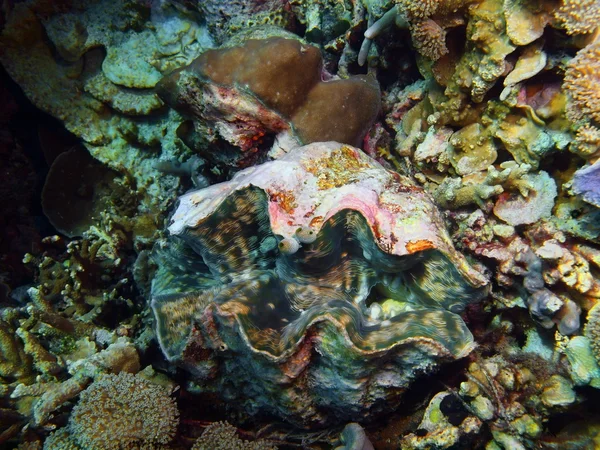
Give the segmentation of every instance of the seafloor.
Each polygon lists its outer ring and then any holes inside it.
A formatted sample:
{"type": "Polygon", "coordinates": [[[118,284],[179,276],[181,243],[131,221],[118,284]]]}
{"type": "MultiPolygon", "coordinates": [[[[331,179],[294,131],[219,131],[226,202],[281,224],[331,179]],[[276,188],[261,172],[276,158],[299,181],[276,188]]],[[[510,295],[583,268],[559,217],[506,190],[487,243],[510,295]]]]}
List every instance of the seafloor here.
{"type": "Polygon", "coordinates": [[[599,0],[6,0],[0,2],[0,231],[0,448],[25,450],[218,449],[487,449],[600,449],[600,4],[599,0]]]}

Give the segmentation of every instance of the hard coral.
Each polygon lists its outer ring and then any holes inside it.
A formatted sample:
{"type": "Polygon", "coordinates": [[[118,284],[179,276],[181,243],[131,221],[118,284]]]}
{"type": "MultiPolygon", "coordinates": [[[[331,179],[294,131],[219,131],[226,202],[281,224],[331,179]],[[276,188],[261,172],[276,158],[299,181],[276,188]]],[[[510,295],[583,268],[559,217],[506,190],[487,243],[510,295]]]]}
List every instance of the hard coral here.
{"type": "Polygon", "coordinates": [[[399,28],[409,28],[415,49],[424,56],[435,62],[448,52],[445,41],[446,34],[445,30],[440,24],[446,15],[452,15],[474,1],[472,0],[429,0],[421,2],[417,2],[410,0],[396,0],[396,5],[392,8],[366,30],[364,41],[358,56],[358,65],[363,65],[366,61],[372,40],[388,27],[395,23],[399,28]]]}
{"type": "Polygon", "coordinates": [[[341,80],[321,81],[322,58],[319,49],[296,40],[275,37],[266,39],[248,39],[240,46],[207,51],[189,66],[163,79],[159,86],[160,96],[173,106],[214,128],[227,141],[241,149],[243,153],[237,160],[245,161],[258,150],[259,143],[268,135],[273,135],[291,128],[303,143],[331,140],[358,146],[379,112],[380,104],[380,92],[376,80],[363,76],[341,80]]]}
{"type": "Polygon", "coordinates": [[[570,61],[564,79],[564,86],[567,90],[573,102],[569,112],[576,119],[584,117],[600,122],[600,40],[598,40],[578,52],[576,56],[570,61]]]}
{"type": "Polygon", "coordinates": [[[263,440],[254,441],[254,442],[243,440],[238,437],[236,428],[227,422],[216,422],[209,425],[205,430],[200,438],[193,445],[192,450],[278,450],[276,447],[263,440]]]}
{"type": "Polygon", "coordinates": [[[69,429],[73,438],[82,448],[98,450],[117,450],[127,446],[136,444],[144,448],[156,444],[168,444],[174,436],[178,423],[178,411],[174,400],[169,396],[169,392],[161,386],[152,383],[143,378],[122,372],[117,375],[107,375],[91,384],[81,395],[79,402],[73,410],[69,423],[69,429]]]}
{"type": "Polygon", "coordinates": [[[0,380],[7,380],[18,379],[31,373],[31,363],[30,358],[23,347],[23,343],[18,339],[12,326],[4,320],[0,320],[0,380]]]}
{"type": "Polygon", "coordinates": [[[219,42],[226,40],[233,32],[265,24],[275,25],[284,28],[293,22],[293,16],[289,10],[287,3],[279,0],[230,0],[226,2],[219,0],[204,0],[200,2],[192,1],[188,2],[191,8],[198,9],[210,30],[219,42]]]}
{"type": "Polygon", "coordinates": [[[410,26],[410,28],[415,48],[419,53],[434,61],[436,61],[449,52],[445,44],[446,34],[445,30],[436,22],[430,19],[426,19],[415,23],[410,26]]]}
{"type": "Polygon", "coordinates": [[[420,2],[415,2],[412,0],[396,0],[396,3],[400,9],[400,11],[410,19],[413,20],[424,19],[432,16],[437,10],[440,4],[440,0],[424,0],[420,2]]]}
{"type": "Polygon", "coordinates": [[[569,34],[592,33],[597,29],[600,23],[600,3],[596,0],[563,0],[561,5],[554,13],[555,17],[560,21],[569,34]]]}
{"type": "Polygon", "coordinates": [[[237,84],[245,87],[260,98],[269,107],[288,117],[302,104],[312,87],[320,81],[320,72],[322,61],[319,49],[292,39],[270,38],[264,40],[254,39],[248,40],[241,46],[206,51],[190,65],[189,69],[221,85],[229,85],[237,84]]]}
{"type": "Polygon", "coordinates": [[[595,357],[599,365],[600,363],[600,303],[598,303],[593,307],[592,307],[588,313],[587,318],[587,323],[585,329],[585,334],[589,339],[594,357],[595,357]]]}

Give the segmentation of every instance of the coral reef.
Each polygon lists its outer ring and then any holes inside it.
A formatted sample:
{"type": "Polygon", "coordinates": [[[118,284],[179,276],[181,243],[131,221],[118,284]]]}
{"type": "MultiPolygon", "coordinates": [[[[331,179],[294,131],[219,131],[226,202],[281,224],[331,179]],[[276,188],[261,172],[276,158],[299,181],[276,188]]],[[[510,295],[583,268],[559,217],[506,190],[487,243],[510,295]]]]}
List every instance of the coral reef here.
{"type": "MultiPolygon", "coordinates": [[[[178,412],[175,402],[169,396],[169,392],[162,387],[154,384],[140,377],[123,372],[116,375],[107,374],[101,377],[82,392],[69,420],[68,431],[70,438],[78,448],[95,449],[117,449],[135,446],[143,446],[144,448],[158,444],[167,444],[173,439],[178,422],[178,412]]],[[[60,432],[61,439],[65,439],[65,432],[60,432]]],[[[46,442],[47,448],[51,448],[46,442]]]]}
{"type": "Polygon", "coordinates": [[[0,7],[0,164],[2,171],[0,234],[0,447],[23,449],[136,448],[174,450],[194,448],[421,449],[563,449],[600,447],[600,422],[596,400],[600,386],[600,89],[600,3],[590,0],[122,0],[3,1],[0,7]]]}
{"type": "Polygon", "coordinates": [[[41,109],[60,119],[68,130],[80,138],[92,156],[121,175],[137,200],[141,212],[155,211],[155,207],[164,207],[173,197],[177,185],[176,178],[162,176],[153,164],[160,156],[155,149],[159,147],[166,157],[179,158],[186,152],[176,133],[176,129],[183,120],[180,116],[162,107],[162,103],[152,90],[163,74],[187,64],[212,42],[204,30],[189,16],[165,2],[143,2],[131,1],[117,2],[88,0],[71,9],[66,4],[56,8],[44,0],[16,4],[2,32],[0,59],[5,69],[20,85],[31,100],[41,109]]]}

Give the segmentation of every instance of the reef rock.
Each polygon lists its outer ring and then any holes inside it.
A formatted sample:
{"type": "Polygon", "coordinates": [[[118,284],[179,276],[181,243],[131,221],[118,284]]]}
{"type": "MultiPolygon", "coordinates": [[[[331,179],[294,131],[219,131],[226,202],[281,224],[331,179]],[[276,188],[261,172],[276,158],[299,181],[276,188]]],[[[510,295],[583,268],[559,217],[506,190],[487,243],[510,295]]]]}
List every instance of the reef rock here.
{"type": "Polygon", "coordinates": [[[474,347],[473,338],[458,312],[487,293],[487,280],[454,249],[439,213],[430,196],[407,179],[383,167],[356,148],[329,141],[295,148],[279,159],[240,171],[232,180],[183,195],[170,223],[170,240],[156,248],[158,267],[152,286],[152,303],[159,342],[166,357],[186,368],[204,391],[217,392],[230,404],[241,404],[250,413],[267,412],[305,427],[361,419],[369,415],[397,407],[401,394],[418,375],[429,372],[439,363],[466,356],[474,347]],[[380,305],[391,299],[397,307],[384,309],[380,305]]]}
{"type": "MultiPolygon", "coordinates": [[[[326,141],[336,141],[359,146],[380,111],[380,89],[374,78],[360,75],[344,79],[322,81],[322,56],[318,48],[293,39],[271,37],[267,39],[248,39],[240,46],[209,50],[185,68],[175,71],[161,80],[158,86],[158,93],[164,101],[193,120],[195,133],[181,129],[180,134],[188,146],[202,153],[207,145],[194,144],[194,136],[202,132],[203,127],[208,127],[211,135],[218,136],[240,150],[229,158],[234,160],[227,164],[245,167],[256,161],[257,152],[273,143],[274,136],[286,131],[291,139],[304,144],[326,141]]],[[[214,150],[219,146],[211,146],[211,150],[202,156],[223,161],[225,149],[214,150]]]]}

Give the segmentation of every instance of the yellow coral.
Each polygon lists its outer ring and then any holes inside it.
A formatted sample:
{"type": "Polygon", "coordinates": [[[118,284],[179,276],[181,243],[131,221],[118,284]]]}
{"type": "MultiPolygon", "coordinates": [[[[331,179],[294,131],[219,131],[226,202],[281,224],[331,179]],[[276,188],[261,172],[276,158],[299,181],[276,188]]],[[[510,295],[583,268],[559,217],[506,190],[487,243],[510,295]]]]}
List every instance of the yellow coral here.
{"type": "Polygon", "coordinates": [[[594,356],[600,365],[600,303],[596,303],[594,307],[592,307],[588,313],[587,318],[587,323],[584,332],[585,336],[589,338],[592,350],[594,356]]]}
{"type": "Polygon", "coordinates": [[[440,0],[424,0],[417,2],[413,0],[397,0],[396,2],[399,6],[402,12],[410,19],[415,20],[427,18],[431,16],[436,13],[438,8],[440,4],[440,0]]]}
{"type": "Polygon", "coordinates": [[[570,61],[565,75],[564,86],[567,90],[572,100],[569,113],[571,117],[576,119],[584,117],[588,117],[596,121],[600,122],[600,41],[596,41],[578,52],[576,56],[570,61]]]}
{"type": "Polygon", "coordinates": [[[561,5],[554,13],[555,17],[564,27],[568,34],[590,33],[595,31],[598,27],[600,23],[600,2],[597,0],[563,0],[561,5]]]}

